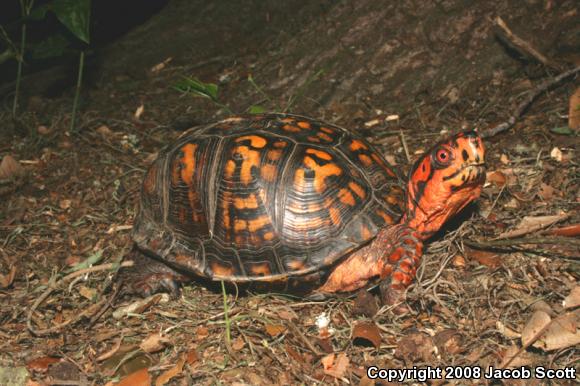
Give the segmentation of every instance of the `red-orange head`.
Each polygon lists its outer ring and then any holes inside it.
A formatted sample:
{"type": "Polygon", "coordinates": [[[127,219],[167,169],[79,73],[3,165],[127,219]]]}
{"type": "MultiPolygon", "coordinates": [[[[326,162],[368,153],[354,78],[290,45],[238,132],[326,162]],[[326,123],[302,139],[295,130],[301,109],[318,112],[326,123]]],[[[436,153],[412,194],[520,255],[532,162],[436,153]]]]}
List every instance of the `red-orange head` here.
{"type": "Polygon", "coordinates": [[[485,165],[484,160],[485,150],[481,139],[476,131],[467,131],[452,136],[438,143],[416,162],[410,172],[407,191],[407,211],[403,220],[412,228],[417,230],[422,237],[426,238],[438,231],[445,222],[472,201],[479,197],[485,178],[485,165]]]}

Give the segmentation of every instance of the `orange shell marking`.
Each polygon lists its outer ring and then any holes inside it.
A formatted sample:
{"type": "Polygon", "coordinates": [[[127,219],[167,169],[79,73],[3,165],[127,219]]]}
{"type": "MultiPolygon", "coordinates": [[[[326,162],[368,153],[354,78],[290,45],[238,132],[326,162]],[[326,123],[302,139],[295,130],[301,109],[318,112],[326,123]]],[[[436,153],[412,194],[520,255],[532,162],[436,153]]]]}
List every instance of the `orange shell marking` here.
{"type": "Polygon", "coordinates": [[[361,186],[354,182],[349,182],[349,188],[356,193],[359,197],[364,199],[366,196],[366,194],[364,190],[361,186]]]}
{"type": "Polygon", "coordinates": [[[358,140],[353,140],[350,145],[349,148],[351,151],[356,151],[362,149],[367,150],[368,148],[364,143],[358,140]]]}
{"type": "Polygon", "coordinates": [[[181,178],[187,185],[191,185],[196,163],[194,154],[197,149],[198,145],[189,143],[182,147],[183,156],[181,159],[181,166],[182,164],[181,173],[181,178]]]}
{"type": "Polygon", "coordinates": [[[235,142],[239,143],[246,140],[250,140],[251,146],[254,148],[262,148],[267,144],[267,140],[265,138],[255,135],[246,135],[248,136],[244,136],[237,138],[235,142]]]}

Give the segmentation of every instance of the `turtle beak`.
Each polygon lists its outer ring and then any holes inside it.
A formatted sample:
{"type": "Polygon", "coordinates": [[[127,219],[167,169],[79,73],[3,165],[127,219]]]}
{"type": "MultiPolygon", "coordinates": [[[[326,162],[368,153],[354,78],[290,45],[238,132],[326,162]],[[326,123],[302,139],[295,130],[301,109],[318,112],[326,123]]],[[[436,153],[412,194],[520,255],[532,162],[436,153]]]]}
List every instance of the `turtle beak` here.
{"type": "Polygon", "coordinates": [[[466,176],[465,185],[478,185],[484,183],[486,178],[486,167],[485,162],[480,162],[478,163],[474,163],[467,165],[464,169],[466,176]]]}

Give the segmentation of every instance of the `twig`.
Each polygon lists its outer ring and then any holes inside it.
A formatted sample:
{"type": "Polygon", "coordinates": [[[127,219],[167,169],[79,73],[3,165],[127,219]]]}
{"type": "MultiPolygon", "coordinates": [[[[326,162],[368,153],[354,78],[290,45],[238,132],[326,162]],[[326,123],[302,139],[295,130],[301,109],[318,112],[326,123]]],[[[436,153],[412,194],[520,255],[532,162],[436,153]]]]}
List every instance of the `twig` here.
{"type": "Polygon", "coordinates": [[[541,84],[529,93],[528,97],[524,101],[518,105],[515,112],[507,121],[496,126],[490,129],[485,130],[481,132],[481,138],[490,138],[511,128],[515,123],[523,114],[536,98],[543,93],[564,80],[580,72],[580,66],[578,66],[562,73],[552,79],[548,80],[541,84]]]}
{"type": "Polygon", "coordinates": [[[321,352],[313,345],[311,341],[307,339],[293,322],[289,321],[288,320],[288,325],[293,333],[294,334],[303,341],[306,345],[314,354],[318,356],[322,356],[321,352]]]}
{"type": "Polygon", "coordinates": [[[470,247],[478,249],[490,248],[499,247],[509,247],[514,245],[531,244],[548,244],[563,245],[568,244],[575,245],[580,247],[580,240],[572,238],[546,237],[538,237],[536,238],[506,239],[501,239],[488,241],[474,242],[476,241],[465,240],[464,243],[470,247]]]}
{"type": "Polygon", "coordinates": [[[561,67],[556,63],[538,51],[529,43],[513,33],[503,20],[499,15],[494,21],[494,24],[500,28],[503,32],[502,37],[504,37],[511,46],[524,56],[532,58],[549,68],[561,71],[561,67]]]}
{"type": "Polygon", "coordinates": [[[573,313],[566,313],[551,320],[542,328],[535,334],[531,337],[527,343],[522,345],[522,346],[513,356],[504,359],[504,361],[500,364],[500,368],[507,368],[513,361],[513,360],[545,334],[550,327],[557,321],[559,321],[565,316],[569,316],[573,313]]]}
{"type": "MultiPolygon", "coordinates": [[[[43,294],[39,297],[37,299],[30,308],[27,315],[27,327],[31,334],[38,336],[45,335],[56,332],[69,325],[77,322],[89,312],[91,308],[85,310],[73,318],[52,327],[45,329],[38,330],[33,327],[32,322],[32,316],[39,306],[48,298],[50,294],[62,284],[82,275],[89,273],[114,269],[118,264],[114,263],[109,263],[95,266],[74,272],[66,276],[54,283],[49,283],[47,288],[43,294]]],[[[134,261],[126,261],[119,264],[120,267],[128,267],[133,265],[134,261]]],[[[97,304],[100,312],[102,306],[108,302],[107,298],[97,304]]]]}
{"type": "Polygon", "coordinates": [[[410,155],[406,141],[404,134],[402,130],[400,130],[400,136],[403,147],[408,164],[409,163],[411,163],[411,159],[410,155]]]}

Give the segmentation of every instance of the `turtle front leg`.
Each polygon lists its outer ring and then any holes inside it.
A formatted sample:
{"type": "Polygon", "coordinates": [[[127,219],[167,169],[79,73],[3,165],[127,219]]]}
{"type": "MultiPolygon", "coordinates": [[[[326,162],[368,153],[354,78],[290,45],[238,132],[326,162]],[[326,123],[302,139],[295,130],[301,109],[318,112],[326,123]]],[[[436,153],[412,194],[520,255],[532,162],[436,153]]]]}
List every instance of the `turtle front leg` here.
{"type": "Polygon", "coordinates": [[[180,297],[180,284],[188,280],[187,278],[166,265],[156,260],[145,255],[135,247],[130,253],[125,256],[124,261],[133,261],[133,266],[119,269],[116,281],[121,287],[122,293],[129,294],[136,294],[143,297],[147,297],[160,292],[167,292],[174,298],[180,297]]]}
{"type": "Polygon", "coordinates": [[[423,251],[423,243],[418,237],[416,231],[406,226],[399,226],[396,230],[396,234],[390,236],[395,236],[393,246],[388,254],[384,255],[385,262],[381,278],[383,279],[380,285],[380,290],[382,298],[384,304],[392,305],[404,301],[406,288],[409,286],[415,277],[423,251]]]}
{"type": "Polygon", "coordinates": [[[349,292],[363,287],[373,278],[380,277],[381,281],[380,288],[383,303],[393,305],[404,300],[404,292],[415,276],[416,270],[419,264],[423,249],[423,244],[414,230],[404,224],[400,224],[381,230],[370,244],[356,251],[334,268],[326,281],[317,291],[322,293],[349,292]]]}

